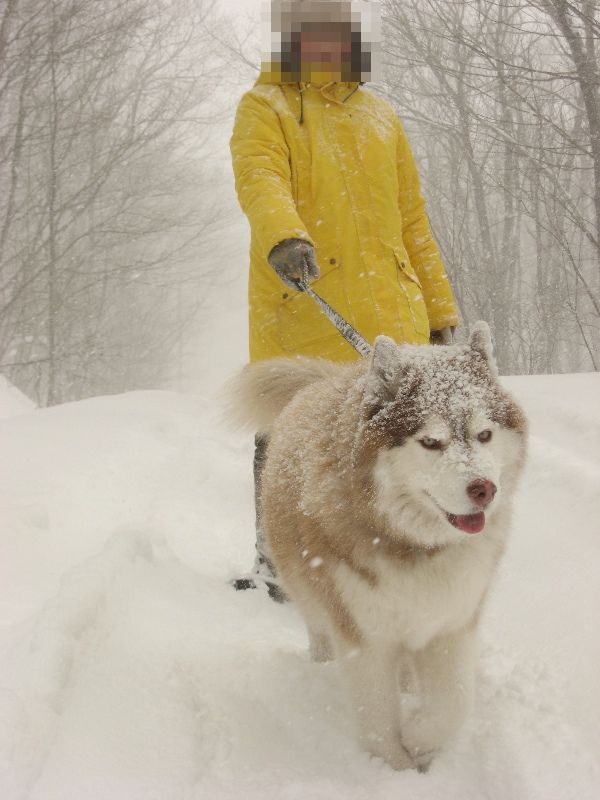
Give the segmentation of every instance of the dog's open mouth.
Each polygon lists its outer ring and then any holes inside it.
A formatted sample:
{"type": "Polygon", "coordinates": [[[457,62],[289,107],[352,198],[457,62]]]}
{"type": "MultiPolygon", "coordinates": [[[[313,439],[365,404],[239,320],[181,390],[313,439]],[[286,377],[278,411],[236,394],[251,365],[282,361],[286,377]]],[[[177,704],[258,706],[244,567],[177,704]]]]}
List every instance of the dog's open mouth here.
{"type": "Polygon", "coordinates": [[[455,527],[466,533],[473,534],[479,533],[484,529],[486,521],[485,512],[480,512],[463,515],[457,515],[445,512],[447,520],[455,527]]]}
{"type": "Polygon", "coordinates": [[[486,517],[483,511],[469,514],[459,515],[450,513],[444,510],[431,494],[426,491],[425,493],[438,509],[446,518],[451,525],[464,532],[470,534],[475,534],[479,533],[484,529],[486,522],[486,517]]]}

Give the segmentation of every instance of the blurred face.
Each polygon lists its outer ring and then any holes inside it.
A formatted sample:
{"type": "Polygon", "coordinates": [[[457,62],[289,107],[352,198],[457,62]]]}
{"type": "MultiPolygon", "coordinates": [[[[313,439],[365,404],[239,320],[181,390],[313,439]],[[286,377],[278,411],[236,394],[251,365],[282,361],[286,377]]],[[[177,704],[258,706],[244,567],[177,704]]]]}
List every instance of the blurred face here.
{"type": "Polygon", "coordinates": [[[340,71],[343,64],[350,62],[351,46],[350,37],[340,28],[302,31],[301,36],[301,60],[304,65],[309,65],[314,69],[328,69],[340,71]]]}
{"type": "Polygon", "coordinates": [[[373,0],[263,0],[262,18],[263,24],[262,72],[264,79],[276,82],[293,82],[366,81],[377,80],[380,57],[381,28],[381,16],[379,3],[373,0]]]}

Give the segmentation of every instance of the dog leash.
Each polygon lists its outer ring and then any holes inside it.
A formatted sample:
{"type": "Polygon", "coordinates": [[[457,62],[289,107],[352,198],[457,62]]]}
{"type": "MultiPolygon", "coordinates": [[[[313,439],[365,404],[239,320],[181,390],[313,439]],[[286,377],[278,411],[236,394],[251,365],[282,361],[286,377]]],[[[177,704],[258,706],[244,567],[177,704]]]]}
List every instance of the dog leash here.
{"type": "Polygon", "coordinates": [[[303,279],[294,281],[299,290],[307,295],[314,301],[342,335],[361,356],[366,357],[371,353],[371,346],[352,325],[348,322],[309,286],[307,270],[305,267],[303,279]]]}

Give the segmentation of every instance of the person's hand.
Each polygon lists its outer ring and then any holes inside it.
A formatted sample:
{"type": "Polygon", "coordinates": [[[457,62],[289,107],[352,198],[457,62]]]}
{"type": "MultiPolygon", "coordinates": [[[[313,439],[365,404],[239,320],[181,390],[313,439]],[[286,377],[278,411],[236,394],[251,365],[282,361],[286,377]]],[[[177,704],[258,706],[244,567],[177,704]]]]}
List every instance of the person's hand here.
{"type": "Polygon", "coordinates": [[[450,326],[437,330],[431,331],[430,336],[430,344],[435,345],[449,345],[453,344],[455,327],[454,326],[450,326]]]}
{"type": "Polygon", "coordinates": [[[275,246],[268,255],[268,263],[273,267],[283,282],[292,288],[298,288],[296,282],[306,278],[310,281],[318,278],[320,273],[315,258],[315,251],[313,245],[302,239],[291,238],[284,240],[275,246]]]}

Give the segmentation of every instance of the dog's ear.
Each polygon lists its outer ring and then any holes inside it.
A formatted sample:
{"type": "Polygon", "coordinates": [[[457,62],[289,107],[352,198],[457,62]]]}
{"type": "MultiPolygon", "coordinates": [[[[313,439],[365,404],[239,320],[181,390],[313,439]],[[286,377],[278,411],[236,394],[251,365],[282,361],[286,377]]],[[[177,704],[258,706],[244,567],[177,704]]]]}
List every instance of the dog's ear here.
{"type": "Polygon", "coordinates": [[[402,360],[400,347],[390,338],[382,335],[376,338],[371,352],[368,372],[366,378],[366,386],[365,399],[369,408],[369,416],[373,416],[385,404],[395,399],[402,377],[402,360]]]}
{"type": "Polygon", "coordinates": [[[469,339],[469,345],[471,350],[479,354],[487,364],[492,374],[497,378],[498,372],[496,361],[493,352],[493,347],[490,329],[488,325],[485,321],[478,321],[472,328],[469,339]]]}

